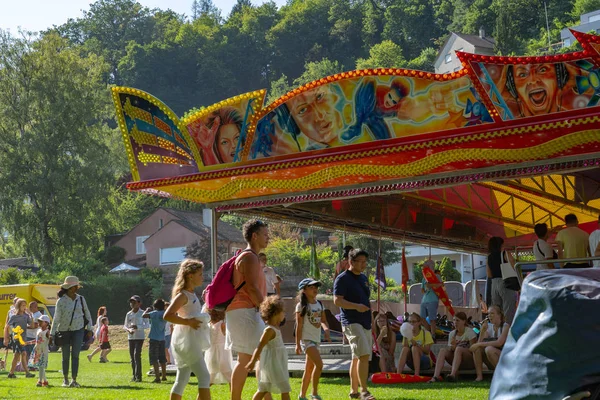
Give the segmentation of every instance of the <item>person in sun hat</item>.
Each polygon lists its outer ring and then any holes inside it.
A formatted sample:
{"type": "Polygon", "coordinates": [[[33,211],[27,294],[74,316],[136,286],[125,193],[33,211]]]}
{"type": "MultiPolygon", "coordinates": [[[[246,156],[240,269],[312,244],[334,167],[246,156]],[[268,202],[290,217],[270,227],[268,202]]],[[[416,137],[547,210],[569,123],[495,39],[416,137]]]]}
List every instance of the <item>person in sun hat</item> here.
{"type": "Polygon", "coordinates": [[[79,366],[79,355],[83,342],[86,330],[91,333],[92,329],[92,318],[88,307],[84,297],[76,293],[82,286],[79,280],[76,276],[67,276],[65,280],[57,294],[58,300],[56,304],[55,313],[50,333],[51,342],[59,331],[62,337],[62,368],[64,380],[62,386],[65,387],[80,387],[77,381],[79,366]],[[71,359],[71,366],[72,380],[69,384],[69,359],[71,359]]]}

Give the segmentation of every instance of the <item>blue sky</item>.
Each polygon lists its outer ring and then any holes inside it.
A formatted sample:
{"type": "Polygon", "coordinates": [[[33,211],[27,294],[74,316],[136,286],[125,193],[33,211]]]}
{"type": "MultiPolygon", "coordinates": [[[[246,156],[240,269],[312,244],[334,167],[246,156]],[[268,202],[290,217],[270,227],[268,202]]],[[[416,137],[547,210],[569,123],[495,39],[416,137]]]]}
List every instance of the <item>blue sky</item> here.
{"type": "MultiPolygon", "coordinates": [[[[23,30],[38,31],[66,22],[68,18],[74,18],[82,16],[82,10],[89,10],[89,5],[94,0],[2,0],[0,3],[1,7],[0,16],[0,29],[9,29],[12,34],[16,34],[20,26],[23,30]]],[[[142,5],[152,8],[171,9],[179,13],[190,15],[192,0],[138,0],[142,5]]],[[[214,4],[221,9],[223,17],[228,15],[236,0],[213,0],[214,4]]],[[[280,6],[285,4],[287,0],[274,0],[280,6]]],[[[255,4],[263,4],[265,0],[251,0],[255,4]]]]}

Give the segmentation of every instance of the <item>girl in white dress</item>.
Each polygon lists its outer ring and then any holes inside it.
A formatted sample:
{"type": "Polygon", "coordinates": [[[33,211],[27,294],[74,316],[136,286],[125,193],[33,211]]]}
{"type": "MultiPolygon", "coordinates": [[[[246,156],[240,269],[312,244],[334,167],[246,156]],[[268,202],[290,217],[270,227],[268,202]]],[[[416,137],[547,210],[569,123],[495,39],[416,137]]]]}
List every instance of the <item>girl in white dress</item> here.
{"type": "Polygon", "coordinates": [[[210,310],[209,314],[211,318],[210,323],[210,333],[211,347],[205,352],[205,361],[210,374],[210,384],[218,384],[231,383],[231,378],[233,367],[233,362],[231,350],[225,350],[225,313],[221,311],[210,310]]]}
{"type": "Polygon", "coordinates": [[[267,393],[281,393],[281,400],[290,400],[290,396],[291,388],[289,383],[288,360],[287,352],[284,344],[279,326],[285,317],[284,304],[278,296],[269,296],[261,303],[260,310],[261,316],[267,324],[265,328],[259,344],[246,368],[250,371],[253,370],[257,361],[261,360],[259,376],[258,389],[251,400],[262,400],[267,393]]]}
{"type": "Polygon", "coordinates": [[[177,276],[173,287],[171,303],[167,309],[163,318],[174,325],[171,341],[171,349],[177,368],[177,376],[171,392],[170,400],[181,400],[186,385],[189,381],[192,372],[196,375],[198,382],[198,400],[210,400],[210,376],[204,360],[204,351],[210,347],[210,330],[208,324],[210,317],[202,312],[200,301],[194,292],[195,287],[201,286],[203,279],[203,262],[196,260],[186,259],[181,262],[177,276]]]}

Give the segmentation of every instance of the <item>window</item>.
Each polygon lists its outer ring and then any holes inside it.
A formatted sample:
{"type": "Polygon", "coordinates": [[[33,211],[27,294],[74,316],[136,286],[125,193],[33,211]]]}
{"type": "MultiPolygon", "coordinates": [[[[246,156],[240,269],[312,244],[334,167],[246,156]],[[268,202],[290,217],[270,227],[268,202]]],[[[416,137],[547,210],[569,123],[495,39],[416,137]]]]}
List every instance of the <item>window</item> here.
{"type": "Polygon", "coordinates": [[[150,236],[140,236],[136,237],[136,254],[146,254],[146,249],[144,243],[144,241],[150,236]]]}
{"type": "Polygon", "coordinates": [[[563,46],[566,47],[570,46],[571,44],[571,40],[570,38],[566,38],[563,43],[563,46]]]}
{"type": "Polygon", "coordinates": [[[159,256],[160,258],[160,265],[176,264],[182,261],[185,257],[185,247],[175,247],[173,248],[161,248],[159,256]]]}
{"type": "Polygon", "coordinates": [[[446,53],[445,59],[445,63],[450,63],[452,61],[452,57],[450,53],[448,53],[447,55],[446,53]]]}
{"type": "Polygon", "coordinates": [[[163,226],[163,219],[161,219],[163,218],[159,219],[159,228],[160,230],[163,226]]]}
{"type": "Polygon", "coordinates": [[[600,21],[600,14],[595,14],[597,15],[593,15],[589,17],[588,22],[589,23],[597,21],[600,21]]]}
{"type": "Polygon", "coordinates": [[[456,260],[451,260],[451,264],[452,268],[456,269],[456,260]]]}

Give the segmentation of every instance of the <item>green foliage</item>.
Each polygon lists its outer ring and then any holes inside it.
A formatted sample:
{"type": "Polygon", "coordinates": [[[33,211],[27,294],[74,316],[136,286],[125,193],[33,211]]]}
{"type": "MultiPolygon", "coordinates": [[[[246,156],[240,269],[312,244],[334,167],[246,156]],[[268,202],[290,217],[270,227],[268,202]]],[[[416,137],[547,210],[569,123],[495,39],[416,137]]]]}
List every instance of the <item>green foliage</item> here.
{"type": "Polygon", "coordinates": [[[319,61],[311,62],[306,62],[304,72],[297,78],[293,82],[294,87],[300,86],[313,81],[338,73],[343,72],[344,67],[336,61],[331,61],[327,58],[324,58],[319,61]]]}
{"type": "Polygon", "coordinates": [[[580,15],[587,13],[600,9],[600,0],[573,0],[573,6],[572,11],[569,13],[573,20],[579,20],[580,15]]]}
{"type": "MultiPolygon", "coordinates": [[[[309,273],[311,250],[310,246],[299,241],[291,239],[283,239],[276,237],[270,240],[265,252],[268,258],[269,265],[275,268],[276,272],[283,277],[287,275],[293,275],[308,276],[309,273]]],[[[337,254],[329,246],[319,243],[316,245],[317,261],[317,266],[322,270],[332,268],[337,261],[337,254]]]]}
{"type": "Polygon", "coordinates": [[[440,263],[439,268],[443,281],[456,281],[461,282],[461,276],[460,272],[453,267],[451,261],[448,257],[444,257],[440,263]]]}
{"type": "Polygon", "coordinates": [[[125,249],[118,246],[112,246],[105,249],[103,253],[103,259],[105,263],[109,265],[116,264],[123,262],[126,253],[125,249]]]}
{"type": "MultiPolygon", "coordinates": [[[[376,265],[376,257],[379,250],[379,246],[380,244],[378,239],[364,236],[348,235],[346,244],[354,247],[355,248],[359,248],[367,251],[369,255],[369,261],[368,266],[374,273],[376,265]]],[[[401,260],[401,253],[397,248],[394,242],[387,240],[381,240],[381,252],[384,266],[393,264],[401,260]]]]}
{"type": "Polygon", "coordinates": [[[109,152],[110,138],[118,134],[103,122],[112,117],[109,94],[102,80],[108,66],[95,54],[83,55],[81,48],[71,47],[55,34],[49,34],[35,41],[31,38],[17,39],[0,31],[0,161],[3,166],[0,176],[0,183],[3,189],[0,194],[1,224],[17,241],[23,243],[26,252],[45,265],[51,265],[56,256],[77,252],[87,252],[97,246],[103,232],[97,228],[107,224],[104,214],[99,213],[110,194],[110,189],[115,180],[117,161],[123,155],[109,152]]]}
{"type": "Polygon", "coordinates": [[[9,268],[4,270],[0,270],[0,285],[10,285],[22,283],[24,281],[22,272],[15,268],[9,268]]]}
{"type": "Polygon", "coordinates": [[[401,68],[406,67],[406,61],[402,54],[402,48],[391,40],[386,40],[373,46],[369,52],[370,57],[366,59],[358,59],[356,63],[356,69],[377,68],[401,68]]]}
{"type": "Polygon", "coordinates": [[[156,298],[161,297],[162,285],[162,277],[158,272],[150,270],[139,275],[100,275],[83,282],[83,288],[79,291],[85,298],[91,311],[95,316],[95,311],[101,306],[106,306],[112,323],[117,324],[124,320],[126,314],[129,310],[129,305],[128,300],[133,294],[141,295],[143,306],[149,306],[156,298]]]}

